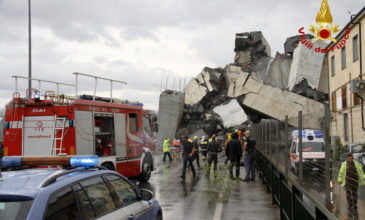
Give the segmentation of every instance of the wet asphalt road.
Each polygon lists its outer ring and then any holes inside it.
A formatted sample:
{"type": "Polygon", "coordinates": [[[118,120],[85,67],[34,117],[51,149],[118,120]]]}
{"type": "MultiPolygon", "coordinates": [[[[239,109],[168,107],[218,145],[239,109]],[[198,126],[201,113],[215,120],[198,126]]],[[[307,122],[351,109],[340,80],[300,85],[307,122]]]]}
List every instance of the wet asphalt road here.
{"type": "MultiPolygon", "coordinates": [[[[242,181],[230,180],[224,162],[225,157],[220,156],[218,166],[218,174],[215,179],[213,172],[207,176],[207,166],[202,166],[203,168],[197,172],[197,176],[194,179],[190,170],[187,171],[185,182],[180,178],[182,171],[182,160],[162,161],[162,155],[155,155],[155,169],[149,182],[137,184],[139,188],[147,188],[154,192],[154,196],[159,202],[163,210],[163,218],[176,220],[183,219],[270,219],[280,219],[280,213],[278,207],[271,204],[271,194],[266,193],[266,186],[262,184],[261,179],[257,178],[255,182],[251,182],[247,183],[242,181]]],[[[245,174],[243,166],[241,168],[241,177],[245,174]]],[[[194,165],[196,168],[196,161],[194,165]]]]}

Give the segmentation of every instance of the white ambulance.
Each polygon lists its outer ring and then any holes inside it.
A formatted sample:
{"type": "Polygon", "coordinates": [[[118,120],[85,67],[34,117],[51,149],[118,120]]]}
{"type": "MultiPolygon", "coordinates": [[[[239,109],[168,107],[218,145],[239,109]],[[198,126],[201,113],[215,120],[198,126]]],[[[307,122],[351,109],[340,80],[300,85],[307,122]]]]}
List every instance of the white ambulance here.
{"type": "MultiPolygon", "coordinates": [[[[325,148],[324,150],[325,145],[323,137],[321,130],[303,129],[302,132],[302,137],[303,167],[303,171],[324,171],[325,152],[325,148]]],[[[291,168],[296,172],[294,173],[299,174],[299,131],[295,129],[292,133],[292,140],[290,150],[290,154],[291,168]]]]}

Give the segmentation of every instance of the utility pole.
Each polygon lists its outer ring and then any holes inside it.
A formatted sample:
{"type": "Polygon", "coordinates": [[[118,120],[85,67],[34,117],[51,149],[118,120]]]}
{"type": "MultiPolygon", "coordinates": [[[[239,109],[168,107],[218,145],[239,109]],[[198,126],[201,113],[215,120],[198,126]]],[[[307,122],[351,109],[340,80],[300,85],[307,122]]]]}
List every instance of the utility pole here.
{"type": "Polygon", "coordinates": [[[28,0],[28,35],[29,57],[29,63],[28,78],[28,91],[29,91],[28,95],[29,97],[27,98],[31,99],[31,79],[32,75],[31,66],[31,0],[28,0]]]}

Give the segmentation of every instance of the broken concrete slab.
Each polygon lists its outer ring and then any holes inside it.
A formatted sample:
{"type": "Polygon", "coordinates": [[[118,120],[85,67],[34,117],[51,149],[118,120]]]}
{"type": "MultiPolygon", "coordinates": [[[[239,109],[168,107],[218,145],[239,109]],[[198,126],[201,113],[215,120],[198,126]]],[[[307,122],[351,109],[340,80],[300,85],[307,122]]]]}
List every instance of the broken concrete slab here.
{"type": "Polygon", "coordinates": [[[288,82],[290,73],[290,69],[292,61],[291,57],[287,56],[281,56],[283,57],[276,58],[271,62],[268,69],[266,78],[264,79],[264,83],[272,86],[281,88],[282,89],[286,89],[288,86],[288,82]]]}
{"type": "Polygon", "coordinates": [[[235,81],[231,80],[231,82],[228,88],[227,96],[233,98],[235,98],[244,94],[244,86],[248,79],[249,75],[248,73],[241,71],[237,76],[237,77],[235,81]]]}
{"type": "Polygon", "coordinates": [[[244,111],[237,101],[238,100],[233,99],[232,100],[225,104],[223,104],[214,108],[213,111],[221,117],[223,124],[224,128],[229,128],[242,124],[247,121],[247,117],[244,111]]]}
{"type": "Polygon", "coordinates": [[[234,63],[237,65],[244,65],[250,62],[251,62],[251,52],[249,51],[238,51],[238,53],[237,51],[234,59],[234,63]]]}
{"type": "MultiPolygon", "coordinates": [[[[238,33],[236,34],[235,45],[234,51],[236,52],[240,51],[244,51],[250,48],[257,47],[256,51],[260,53],[262,53],[262,55],[270,56],[271,54],[271,48],[267,41],[264,37],[261,31],[252,31],[254,32],[250,32],[238,33]]],[[[251,56],[253,55],[252,53],[251,56]]]]}
{"type": "Polygon", "coordinates": [[[159,101],[158,122],[159,127],[158,132],[156,139],[156,145],[157,149],[162,149],[163,140],[167,137],[171,137],[171,138],[175,137],[175,133],[181,121],[183,115],[184,105],[184,93],[179,92],[170,90],[164,90],[160,95],[159,101]]]}
{"type": "Polygon", "coordinates": [[[298,45],[301,38],[309,39],[309,40],[314,38],[314,36],[310,34],[307,34],[302,37],[300,36],[302,35],[298,35],[290,37],[287,38],[284,44],[284,48],[285,54],[287,54],[292,55],[295,49],[298,45]]]}
{"type": "Polygon", "coordinates": [[[324,48],[328,45],[325,42],[321,41],[314,42],[312,47],[308,47],[300,42],[295,49],[293,55],[293,60],[291,64],[288,84],[288,88],[290,91],[305,78],[307,81],[309,86],[313,89],[318,89],[322,68],[323,61],[325,53],[317,52],[316,53],[315,48],[324,48]]]}
{"type": "Polygon", "coordinates": [[[249,90],[255,88],[255,83],[251,77],[247,82],[245,86],[246,91],[245,96],[242,103],[245,107],[252,109],[268,116],[283,121],[285,120],[285,116],[288,115],[289,119],[289,124],[293,126],[297,126],[298,118],[298,112],[301,111],[303,112],[303,127],[310,128],[321,128],[320,122],[324,115],[324,104],[296,94],[288,91],[284,91],[278,88],[273,87],[268,85],[262,85],[259,91],[251,91],[249,90]]]}
{"type": "Polygon", "coordinates": [[[221,83],[221,76],[224,70],[220,68],[214,69],[206,67],[205,67],[202,72],[198,75],[198,81],[205,84],[209,92],[216,91],[218,91],[221,83]]]}
{"type": "Polygon", "coordinates": [[[228,88],[232,85],[231,84],[235,82],[239,76],[243,71],[242,71],[241,67],[233,65],[227,65],[225,68],[224,76],[225,78],[226,88],[228,88]]]}
{"type": "Polygon", "coordinates": [[[199,83],[197,79],[194,78],[189,81],[189,83],[185,86],[184,90],[185,96],[185,104],[190,105],[191,105],[195,104],[199,102],[207,95],[208,91],[208,89],[204,86],[200,84],[199,83]]]}

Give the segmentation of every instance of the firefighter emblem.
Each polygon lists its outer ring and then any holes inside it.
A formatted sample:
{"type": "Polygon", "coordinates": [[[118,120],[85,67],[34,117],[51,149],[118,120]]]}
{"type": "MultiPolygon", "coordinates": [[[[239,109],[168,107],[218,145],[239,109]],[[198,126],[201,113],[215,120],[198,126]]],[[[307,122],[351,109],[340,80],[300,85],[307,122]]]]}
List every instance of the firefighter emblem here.
{"type": "Polygon", "coordinates": [[[327,0],[322,0],[321,6],[319,11],[316,17],[316,23],[319,25],[315,25],[311,24],[311,28],[308,30],[312,33],[316,35],[316,37],[312,39],[312,43],[319,39],[323,41],[331,40],[332,41],[336,43],[336,39],[332,37],[332,34],[334,34],[340,31],[339,26],[340,25],[335,24],[331,25],[333,20],[327,0]]]}

